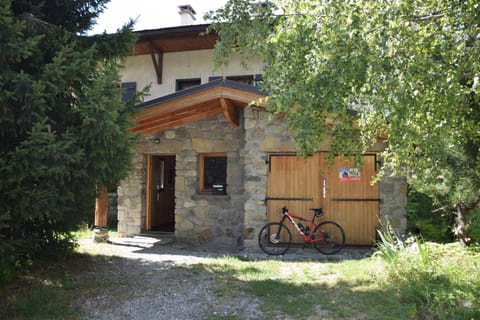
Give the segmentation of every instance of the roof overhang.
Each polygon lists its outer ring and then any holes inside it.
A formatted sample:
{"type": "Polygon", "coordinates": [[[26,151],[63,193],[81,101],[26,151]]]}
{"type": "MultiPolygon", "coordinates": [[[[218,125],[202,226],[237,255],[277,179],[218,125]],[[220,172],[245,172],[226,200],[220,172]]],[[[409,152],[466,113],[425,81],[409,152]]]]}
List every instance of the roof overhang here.
{"type": "Polygon", "coordinates": [[[138,39],[135,45],[134,53],[138,55],[146,54],[150,54],[152,51],[165,53],[172,52],[187,51],[207,49],[213,49],[218,37],[217,33],[211,32],[208,34],[204,34],[209,24],[202,24],[198,25],[192,25],[140,31],[136,32],[138,39]]]}
{"type": "Polygon", "coordinates": [[[267,96],[266,94],[259,91],[256,87],[229,80],[219,79],[205,84],[180,91],[142,103],[138,107],[141,111],[135,116],[136,125],[130,129],[135,133],[150,134],[179,126],[188,123],[205,119],[212,116],[223,114],[228,122],[235,126],[239,126],[239,111],[250,104],[255,107],[264,108],[263,104],[255,104],[256,101],[267,96]]]}

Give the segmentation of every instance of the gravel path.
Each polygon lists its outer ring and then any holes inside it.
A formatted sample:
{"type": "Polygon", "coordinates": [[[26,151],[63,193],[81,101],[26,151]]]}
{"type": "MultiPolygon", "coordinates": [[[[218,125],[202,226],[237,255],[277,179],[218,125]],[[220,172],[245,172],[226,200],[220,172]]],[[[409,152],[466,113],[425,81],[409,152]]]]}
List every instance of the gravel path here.
{"type": "MultiPolygon", "coordinates": [[[[81,240],[80,245],[81,251],[98,254],[95,258],[96,270],[86,271],[79,275],[77,281],[81,281],[85,286],[91,283],[91,290],[85,290],[83,295],[73,305],[81,309],[85,319],[211,319],[253,319],[262,318],[262,313],[256,300],[244,293],[234,297],[217,294],[219,285],[215,280],[215,276],[209,268],[197,266],[200,263],[207,262],[209,258],[230,255],[238,255],[252,259],[272,258],[258,251],[228,252],[192,250],[179,244],[171,243],[169,239],[159,239],[144,237],[137,237],[133,239],[111,239],[113,243],[96,244],[91,240],[81,240]]],[[[323,255],[307,250],[291,250],[280,260],[325,259],[323,255]]],[[[346,250],[339,258],[360,258],[366,251],[346,250]]],[[[289,319],[280,315],[277,319],[289,319]]]]}

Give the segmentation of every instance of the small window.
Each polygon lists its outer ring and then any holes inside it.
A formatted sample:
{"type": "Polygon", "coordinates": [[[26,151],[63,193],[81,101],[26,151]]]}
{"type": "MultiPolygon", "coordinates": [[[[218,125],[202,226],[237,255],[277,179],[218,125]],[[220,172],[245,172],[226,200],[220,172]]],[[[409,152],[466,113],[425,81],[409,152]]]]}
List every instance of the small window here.
{"type": "Polygon", "coordinates": [[[177,79],[176,82],[176,91],[178,91],[193,87],[201,84],[201,80],[200,78],[196,78],[194,79],[177,79]]]}
{"type": "Polygon", "coordinates": [[[227,157],[226,153],[209,153],[207,154],[201,154],[199,158],[200,185],[199,186],[200,193],[221,195],[226,193],[227,164],[227,157]]]}
{"type": "Polygon", "coordinates": [[[223,77],[221,76],[210,76],[208,80],[209,82],[221,79],[223,79],[223,77]]]}
{"type": "Polygon", "coordinates": [[[253,75],[242,75],[240,76],[230,76],[226,77],[227,80],[231,80],[237,82],[246,84],[250,85],[254,85],[254,79],[253,75]]]}

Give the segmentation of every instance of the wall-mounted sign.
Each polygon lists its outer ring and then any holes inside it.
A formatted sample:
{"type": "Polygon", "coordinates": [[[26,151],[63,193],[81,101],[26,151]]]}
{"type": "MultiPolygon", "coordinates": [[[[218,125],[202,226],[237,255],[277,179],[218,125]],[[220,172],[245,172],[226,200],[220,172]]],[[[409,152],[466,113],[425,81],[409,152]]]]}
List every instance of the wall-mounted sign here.
{"type": "Polygon", "coordinates": [[[360,168],[340,168],[339,171],[339,180],[342,181],[359,181],[361,178],[361,173],[360,168]]]}

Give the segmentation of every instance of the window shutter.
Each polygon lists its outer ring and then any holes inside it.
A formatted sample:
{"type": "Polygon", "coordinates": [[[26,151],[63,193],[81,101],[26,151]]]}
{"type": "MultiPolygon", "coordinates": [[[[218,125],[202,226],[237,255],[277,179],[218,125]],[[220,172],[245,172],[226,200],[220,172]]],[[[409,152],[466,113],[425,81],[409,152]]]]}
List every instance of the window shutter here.
{"type": "Polygon", "coordinates": [[[125,82],[121,84],[122,94],[122,102],[127,102],[131,100],[135,97],[136,91],[136,82],[125,82]]]}
{"type": "Polygon", "coordinates": [[[263,74],[255,74],[254,76],[255,86],[258,86],[258,83],[262,81],[263,80],[262,75],[263,74]]]}

